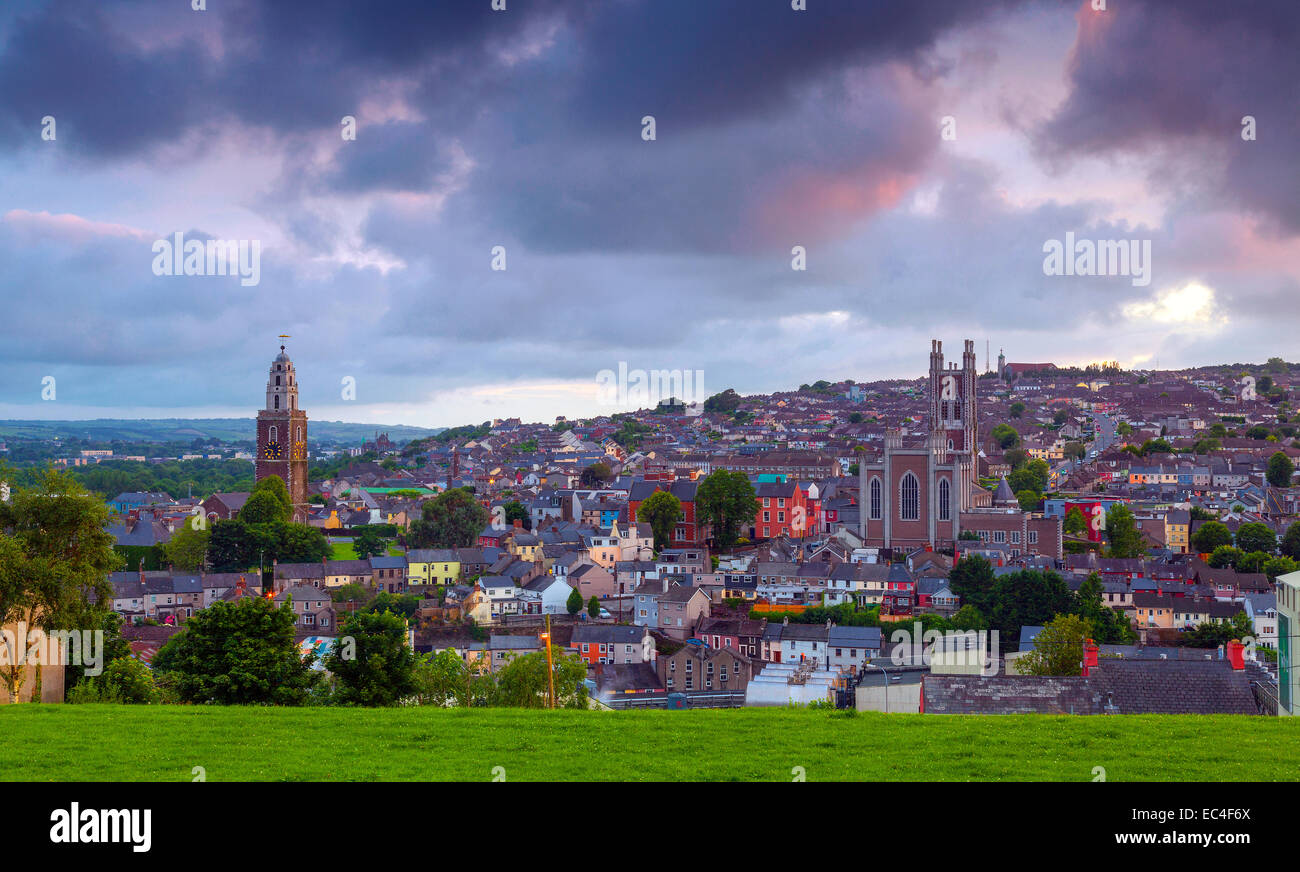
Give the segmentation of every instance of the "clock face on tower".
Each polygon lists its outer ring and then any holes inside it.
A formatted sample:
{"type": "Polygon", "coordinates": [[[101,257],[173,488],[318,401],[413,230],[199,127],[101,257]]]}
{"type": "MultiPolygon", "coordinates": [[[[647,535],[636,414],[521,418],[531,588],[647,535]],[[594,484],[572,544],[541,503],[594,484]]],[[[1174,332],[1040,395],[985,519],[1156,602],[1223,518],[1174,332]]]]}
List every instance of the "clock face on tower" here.
{"type": "Polygon", "coordinates": [[[306,450],[304,442],[294,442],[291,455],[293,460],[302,460],[306,458],[306,450]]]}
{"type": "Polygon", "coordinates": [[[281,447],[277,441],[269,441],[265,447],[265,458],[270,459],[279,460],[282,456],[282,451],[281,447]]]}

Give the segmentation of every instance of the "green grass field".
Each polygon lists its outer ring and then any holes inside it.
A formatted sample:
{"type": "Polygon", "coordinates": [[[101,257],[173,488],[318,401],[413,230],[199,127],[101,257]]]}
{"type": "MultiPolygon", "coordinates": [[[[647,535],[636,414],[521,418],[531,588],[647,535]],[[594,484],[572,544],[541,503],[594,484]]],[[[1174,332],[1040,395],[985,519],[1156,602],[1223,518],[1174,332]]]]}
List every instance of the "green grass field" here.
{"type": "Polygon", "coordinates": [[[1291,719],[1235,716],[942,716],[862,714],[855,717],[824,711],[773,709],[607,712],[532,711],[504,709],[465,711],[413,708],[380,710],[81,705],[0,706],[0,780],[189,781],[200,766],[210,781],[427,780],[491,781],[497,766],[513,781],[618,780],[792,780],[801,766],[807,780],[1094,780],[1094,767],[1104,767],[1107,781],[1243,781],[1300,779],[1300,724],[1291,719]]]}

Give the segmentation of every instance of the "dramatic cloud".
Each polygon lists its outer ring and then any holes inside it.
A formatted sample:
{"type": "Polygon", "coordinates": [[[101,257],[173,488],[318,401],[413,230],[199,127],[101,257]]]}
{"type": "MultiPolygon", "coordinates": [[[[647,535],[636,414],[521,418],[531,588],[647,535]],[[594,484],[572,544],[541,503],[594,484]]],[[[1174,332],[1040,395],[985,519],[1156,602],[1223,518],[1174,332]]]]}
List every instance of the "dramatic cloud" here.
{"type": "Polygon", "coordinates": [[[819,2],[799,13],[782,0],[511,0],[505,13],[483,3],[222,0],[203,12],[156,0],[7,3],[0,11],[0,251],[5,262],[6,341],[0,344],[0,415],[252,413],[277,333],[289,333],[308,412],[324,417],[446,426],[514,414],[535,418],[596,413],[595,373],[614,367],[703,370],[708,390],[777,391],[820,378],[916,376],[930,337],[986,339],[1016,359],[1153,361],[1168,367],[1286,353],[1300,284],[1300,178],[1294,170],[1297,21],[1294,3],[1131,0],[1095,13],[1087,2],[930,0],[884,4],[819,2]],[[249,288],[232,276],[155,276],[151,244],[178,232],[187,238],[260,241],[261,283],[249,288]],[[1152,279],[1045,275],[1043,244],[1066,238],[1150,241],[1152,279]],[[57,403],[38,400],[43,376],[58,378],[57,403]],[[356,402],[340,399],[343,378],[356,378],[356,402]],[[1244,115],[1256,119],[1256,139],[1242,139],[1244,115]],[[654,116],[657,137],[643,140],[643,117],[654,116]],[[356,140],[342,137],[344,116],[356,119],[356,140]],[[47,115],[58,125],[54,140],[41,136],[47,115]],[[800,246],[807,269],[790,268],[800,246]]]}

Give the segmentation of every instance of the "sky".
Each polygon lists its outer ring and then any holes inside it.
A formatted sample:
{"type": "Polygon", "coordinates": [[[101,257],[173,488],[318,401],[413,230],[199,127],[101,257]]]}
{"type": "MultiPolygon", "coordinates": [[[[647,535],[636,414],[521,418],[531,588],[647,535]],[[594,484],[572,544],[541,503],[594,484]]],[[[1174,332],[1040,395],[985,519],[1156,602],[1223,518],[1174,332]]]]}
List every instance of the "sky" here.
{"type": "Polygon", "coordinates": [[[956,354],[965,338],[1013,361],[1171,368],[1287,357],[1300,322],[1300,107],[1300,9],[1293,0],[808,0],[806,11],[787,0],[507,0],[504,12],[487,0],[209,0],[197,11],[188,0],[5,0],[0,22],[0,418],[253,416],[282,333],[300,378],[300,406],[316,419],[446,427],[511,416],[541,422],[629,409],[638,395],[609,390],[611,372],[692,372],[692,401],[730,387],[742,393],[787,390],[818,380],[920,377],[934,337],[956,354]],[[256,275],[165,275],[157,244],[185,240],[256,243],[261,254],[256,275]],[[1048,274],[1046,247],[1065,240],[1124,241],[1150,256],[1118,275],[1048,274]]]}

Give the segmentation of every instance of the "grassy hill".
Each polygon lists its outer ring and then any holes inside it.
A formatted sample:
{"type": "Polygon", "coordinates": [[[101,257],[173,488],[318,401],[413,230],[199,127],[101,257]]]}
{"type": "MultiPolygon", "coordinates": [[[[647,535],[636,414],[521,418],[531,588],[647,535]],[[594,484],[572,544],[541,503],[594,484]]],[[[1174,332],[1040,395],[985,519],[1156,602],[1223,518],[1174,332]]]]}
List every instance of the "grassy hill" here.
{"type": "Polygon", "coordinates": [[[858,714],[789,709],[605,712],[511,710],[226,708],[178,706],[0,705],[0,780],[189,781],[198,765],[211,781],[254,780],[492,780],[494,767],[503,767],[506,780],[683,781],[716,780],[791,780],[796,767],[802,767],[808,781],[843,780],[1094,780],[1094,767],[1105,767],[1107,781],[1166,780],[1239,781],[1300,779],[1300,724],[1291,719],[1236,716],[947,716],[858,714]]]}

